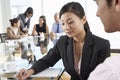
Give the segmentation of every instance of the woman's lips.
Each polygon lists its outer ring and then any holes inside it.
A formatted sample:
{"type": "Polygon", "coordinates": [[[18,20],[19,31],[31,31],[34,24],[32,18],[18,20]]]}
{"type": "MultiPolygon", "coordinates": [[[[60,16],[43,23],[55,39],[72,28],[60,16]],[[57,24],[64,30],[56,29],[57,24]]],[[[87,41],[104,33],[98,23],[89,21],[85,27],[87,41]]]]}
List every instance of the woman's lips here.
{"type": "Polygon", "coordinates": [[[68,35],[70,35],[74,32],[71,31],[66,32],[68,35]]]}

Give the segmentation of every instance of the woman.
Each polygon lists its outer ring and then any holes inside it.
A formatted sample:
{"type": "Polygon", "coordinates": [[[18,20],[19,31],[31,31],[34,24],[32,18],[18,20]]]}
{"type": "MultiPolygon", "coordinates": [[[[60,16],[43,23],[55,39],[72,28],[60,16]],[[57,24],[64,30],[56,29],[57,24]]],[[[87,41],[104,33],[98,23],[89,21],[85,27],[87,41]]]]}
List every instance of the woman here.
{"type": "Polygon", "coordinates": [[[64,36],[60,38],[56,44],[48,53],[48,54],[41,59],[36,62],[26,73],[24,76],[22,74],[27,70],[23,69],[17,74],[17,78],[21,80],[22,78],[25,79],[30,76],[30,75],[35,74],[49,67],[54,65],[58,60],[62,59],[65,69],[70,75],[71,76],[71,80],[87,80],[88,77],[90,73],[96,66],[104,61],[106,57],[110,56],[110,46],[109,41],[101,38],[94,35],[90,32],[89,26],[86,20],[86,17],[84,11],[82,7],[79,3],[75,2],[72,2],[65,4],[60,11],[60,18],[62,22],[62,27],[67,36],[64,36]]]}
{"type": "Polygon", "coordinates": [[[32,32],[32,36],[38,35],[42,35],[44,32],[44,35],[48,35],[49,34],[49,30],[47,24],[46,25],[46,20],[45,16],[40,16],[39,20],[39,24],[35,24],[32,32]]]}
{"type": "Polygon", "coordinates": [[[30,26],[31,17],[33,16],[33,8],[32,7],[28,7],[25,12],[18,15],[18,17],[20,20],[21,26],[20,24],[20,29],[23,33],[27,34],[26,33],[28,34],[28,30],[30,26]]]}
{"type": "Polygon", "coordinates": [[[11,27],[8,27],[7,30],[7,39],[19,39],[24,37],[25,36],[24,33],[21,32],[19,28],[20,26],[20,22],[18,18],[13,18],[15,19],[11,19],[9,20],[11,24],[11,27]]]}

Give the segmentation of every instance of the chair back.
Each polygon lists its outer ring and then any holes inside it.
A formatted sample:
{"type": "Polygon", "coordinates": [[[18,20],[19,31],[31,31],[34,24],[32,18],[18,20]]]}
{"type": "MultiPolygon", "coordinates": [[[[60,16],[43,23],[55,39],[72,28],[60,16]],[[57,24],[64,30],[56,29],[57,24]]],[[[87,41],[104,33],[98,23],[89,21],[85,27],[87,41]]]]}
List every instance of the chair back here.
{"type": "Polygon", "coordinates": [[[1,41],[0,42],[3,43],[4,43],[7,38],[7,37],[6,33],[0,33],[0,37],[1,41]]]}

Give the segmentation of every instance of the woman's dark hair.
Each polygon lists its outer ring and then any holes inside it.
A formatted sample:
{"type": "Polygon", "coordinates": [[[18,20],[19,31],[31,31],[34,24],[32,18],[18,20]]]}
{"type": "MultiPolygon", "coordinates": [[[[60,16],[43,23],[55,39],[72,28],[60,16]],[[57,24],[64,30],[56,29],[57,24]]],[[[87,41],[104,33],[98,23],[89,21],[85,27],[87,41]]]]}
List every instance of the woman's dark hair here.
{"type": "Polygon", "coordinates": [[[14,27],[14,23],[18,23],[19,19],[18,18],[14,18],[9,20],[12,27],[13,25],[14,27]]]}
{"type": "Polygon", "coordinates": [[[28,12],[28,14],[33,14],[33,8],[32,7],[28,7],[26,11],[25,12],[25,16],[28,12]]]}
{"type": "Polygon", "coordinates": [[[40,16],[40,18],[42,18],[44,22],[43,25],[44,26],[46,27],[46,18],[44,15],[40,16]]]}
{"type": "Polygon", "coordinates": [[[106,0],[109,7],[112,5],[112,1],[114,0],[106,0]]]}
{"type": "MultiPolygon", "coordinates": [[[[61,18],[62,15],[67,12],[72,12],[73,13],[81,19],[85,16],[85,13],[83,8],[80,3],[76,2],[70,2],[66,4],[61,8],[59,16],[61,18]]],[[[87,20],[84,26],[85,30],[90,31],[89,26],[87,20]]]]}

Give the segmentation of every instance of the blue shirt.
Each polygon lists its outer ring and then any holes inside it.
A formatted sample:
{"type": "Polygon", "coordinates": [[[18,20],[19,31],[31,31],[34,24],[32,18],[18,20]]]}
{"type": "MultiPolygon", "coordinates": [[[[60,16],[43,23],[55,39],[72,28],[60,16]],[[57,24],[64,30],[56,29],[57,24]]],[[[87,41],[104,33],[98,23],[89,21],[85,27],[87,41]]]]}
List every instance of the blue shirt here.
{"type": "Polygon", "coordinates": [[[57,33],[57,29],[58,25],[59,24],[59,33],[64,32],[62,28],[62,24],[60,23],[54,23],[53,22],[52,29],[51,31],[55,33],[57,33]]]}

